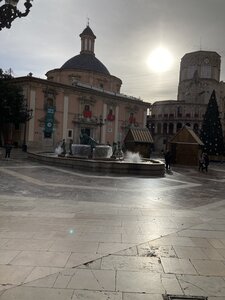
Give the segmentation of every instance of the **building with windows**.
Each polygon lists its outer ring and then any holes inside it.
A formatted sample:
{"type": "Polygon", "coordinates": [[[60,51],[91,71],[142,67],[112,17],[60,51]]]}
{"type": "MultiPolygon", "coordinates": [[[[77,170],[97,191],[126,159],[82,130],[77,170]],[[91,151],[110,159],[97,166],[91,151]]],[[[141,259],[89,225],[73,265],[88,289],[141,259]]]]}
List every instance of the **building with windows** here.
{"type": "MultiPolygon", "coordinates": [[[[99,143],[104,143],[123,142],[125,136],[130,128],[145,128],[147,121],[147,110],[151,104],[134,97],[125,95],[120,92],[122,83],[121,79],[115,76],[111,75],[107,68],[100,60],[96,58],[94,48],[96,36],[88,25],[80,35],[81,41],[81,49],[80,54],[76,55],[68,60],[59,68],[50,70],[46,73],[47,79],[41,79],[30,76],[15,78],[14,82],[22,86],[25,98],[29,108],[33,110],[33,118],[27,123],[26,138],[26,143],[30,146],[40,148],[53,147],[60,141],[65,138],[67,142],[72,139],[74,143],[80,143],[80,133],[84,132],[94,139],[99,143]]],[[[20,145],[23,139],[24,128],[19,128],[12,139],[20,145]]]]}
{"type": "Polygon", "coordinates": [[[225,86],[224,82],[220,81],[220,75],[221,59],[218,53],[211,51],[198,51],[186,54],[185,54],[181,60],[177,100],[158,101],[153,103],[151,109],[151,113],[148,120],[148,124],[154,139],[155,149],[159,151],[166,148],[168,142],[179,129],[186,125],[187,125],[198,134],[200,131],[202,122],[212,91],[215,90],[217,98],[223,130],[225,133],[225,86]]]}

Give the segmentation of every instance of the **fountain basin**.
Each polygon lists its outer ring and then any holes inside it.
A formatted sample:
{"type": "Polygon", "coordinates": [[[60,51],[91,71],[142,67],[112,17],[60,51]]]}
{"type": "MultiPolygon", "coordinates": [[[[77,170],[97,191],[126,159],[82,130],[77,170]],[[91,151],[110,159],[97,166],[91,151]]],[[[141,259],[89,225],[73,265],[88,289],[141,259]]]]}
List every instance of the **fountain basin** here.
{"type": "Polygon", "coordinates": [[[72,154],[75,156],[83,158],[87,158],[90,157],[91,153],[91,147],[90,145],[76,144],[72,144],[72,154]]]}
{"type": "Polygon", "coordinates": [[[51,156],[51,153],[35,152],[28,152],[28,158],[32,160],[38,161],[38,162],[47,164],[73,168],[80,170],[92,171],[96,172],[109,173],[132,175],[144,176],[153,177],[160,177],[164,176],[165,172],[165,166],[164,162],[147,160],[137,163],[127,162],[113,159],[109,158],[101,159],[90,159],[86,158],[83,159],[75,157],[57,157],[51,156]]]}

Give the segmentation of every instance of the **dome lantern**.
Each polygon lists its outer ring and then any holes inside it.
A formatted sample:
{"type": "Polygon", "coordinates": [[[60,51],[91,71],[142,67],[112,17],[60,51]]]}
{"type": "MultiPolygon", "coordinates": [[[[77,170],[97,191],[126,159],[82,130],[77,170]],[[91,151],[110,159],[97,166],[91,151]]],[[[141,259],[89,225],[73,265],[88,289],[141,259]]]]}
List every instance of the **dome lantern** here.
{"type": "Polygon", "coordinates": [[[89,26],[88,24],[87,26],[80,35],[81,39],[81,54],[85,53],[86,54],[90,54],[95,55],[94,52],[94,45],[96,37],[93,32],[89,26]]]}

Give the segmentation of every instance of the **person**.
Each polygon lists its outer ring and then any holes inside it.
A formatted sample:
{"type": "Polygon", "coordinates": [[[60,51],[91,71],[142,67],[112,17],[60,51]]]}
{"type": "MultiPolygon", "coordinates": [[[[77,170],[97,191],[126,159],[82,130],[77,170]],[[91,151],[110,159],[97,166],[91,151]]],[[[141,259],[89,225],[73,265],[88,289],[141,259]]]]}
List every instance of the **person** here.
{"type": "Polygon", "coordinates": [[[165,160],[166,170],[169,170],[171,167],[171,152],[168,150],[167,150],[164,155],[165,160]]]}
{"type": "Polygon", "coordinates": [[[70,139],[69,148],[69,154],[72,155],[72,147],[73,141],[74,140],[70,139]]]}
{"type": "Polygon", "coordinates": [[[12,149],[12,145],[10,141],[7,141],[6,145],[5,143],[5,156],[6,160],[8,158],[10,158],[11,151],[12,149]]]}
{"type": "Polygon", "coordinates": [[[65,139],[63,139],[62,142],[61,146],[62,150],[62,153],[60,154],[65,155],[66,153],[66,146],[65,139]]]}
{"type": "Polygon", "coordinates": [[[204,152],[203,157],[203,169],[207,170],[205,171],[208,172],[209,158],[206,152],[205,154],[204,152]]]}
{"type": "Polygon", "coordinates": [[[203,171],[203,166],[204,160],[203,159],[203,155],[200,155],[199,160],[198,169],[199,171],[203,171]]]}

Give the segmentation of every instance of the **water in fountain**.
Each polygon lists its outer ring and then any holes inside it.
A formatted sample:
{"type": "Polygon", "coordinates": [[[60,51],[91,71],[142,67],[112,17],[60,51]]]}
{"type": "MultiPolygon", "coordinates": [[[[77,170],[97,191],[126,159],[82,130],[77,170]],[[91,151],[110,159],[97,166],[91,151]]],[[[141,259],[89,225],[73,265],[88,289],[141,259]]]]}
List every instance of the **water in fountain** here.
{"type": "Polygon", "coordinates": [[[55,150],[55,154],[59,155],[62,154],[63,150],[61,146],[59,146],[61,145],[57,146],[55,150]]]}
{"type": "Polygon", "coordinates": [[[72,147],[72,155],[79,157],[83,157],[86,158],[90,157],[91,153],[91,147],[90,145],[76,144],[72,144],[71,149],[72,147]]]}
{"type": "Polygon", "coordinates": [[[128,151],[125,154],[124,160],[125,162],[136,163],[140,163],[142,162],[142,158],[139,153],[135,153],[128,151]]]}
{"type": "Polygon", "coordinates": [[[112,155],[112,147],[108,145],[97,145],[93,150],[93,158],[110,158],[112,155]]]}

